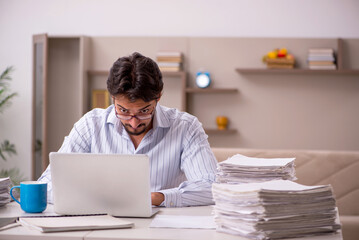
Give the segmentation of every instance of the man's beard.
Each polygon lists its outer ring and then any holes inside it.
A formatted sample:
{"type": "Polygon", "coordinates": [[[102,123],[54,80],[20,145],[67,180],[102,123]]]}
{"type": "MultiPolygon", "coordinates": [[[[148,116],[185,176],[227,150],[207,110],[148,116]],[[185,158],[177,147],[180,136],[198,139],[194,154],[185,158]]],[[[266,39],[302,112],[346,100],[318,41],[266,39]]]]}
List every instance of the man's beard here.
{"type": "Polygon", "coordinates": [[[130,124],[123,124],[124,127],[129,135],[132,135],[137,136],[143,134],[147,129],[149,127],[144,124],[146,123],[141,123],[137,128],[136,130],[141,127],[143,126],[145,127],[141,130],[137,132],[132,131],[129,129],[133,129],[130,124]]]}

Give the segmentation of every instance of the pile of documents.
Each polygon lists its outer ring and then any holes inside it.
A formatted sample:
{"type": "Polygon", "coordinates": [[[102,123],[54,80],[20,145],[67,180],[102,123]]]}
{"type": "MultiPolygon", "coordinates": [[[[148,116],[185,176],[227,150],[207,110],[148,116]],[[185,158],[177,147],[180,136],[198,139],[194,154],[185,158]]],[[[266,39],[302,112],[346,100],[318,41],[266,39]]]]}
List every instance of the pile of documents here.
{"type": "Polygon", "coordinates": [[[11,198],[10,197],[9,190],[10,192],[11,181],[9,177],[5,178],[0,178],[0,207],[4,206],[5,204],[9,203],[11,198]]]}
{"type": "Polygon", "coordinates": [[[311,236],[334,233],[341,228],[339,222],[335,199],[330,185],[312,186],[306,186],[287,180],[275,180],[259,183],[237,184],[223,184],[214,183],[212,188],[215,205],[214,209],[217,226],[217,231],[238,235],[248,238],[259,240],[311,236]]]}
{"type": "Polygon", "coordinates": [[[219,183],[232,183],[230,184],[245,183],[260,182],[274,180],[295,180],[295,173],[294,162],[295,158],[256,158],[244,156],[240,154],[237,154],[233,156],[222,162],[218,163],[218,169],[216,177],[216,181],[219,183]]]}

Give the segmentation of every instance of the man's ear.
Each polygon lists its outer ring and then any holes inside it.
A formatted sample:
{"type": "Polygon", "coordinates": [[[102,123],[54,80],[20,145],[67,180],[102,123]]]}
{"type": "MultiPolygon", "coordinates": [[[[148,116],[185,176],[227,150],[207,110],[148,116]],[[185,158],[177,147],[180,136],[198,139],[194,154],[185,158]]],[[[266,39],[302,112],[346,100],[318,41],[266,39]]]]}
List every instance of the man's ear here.
{"type": "Polygon", "coordinates": [[[158,96],[157,101],[158,102],[159,102],[162,96],[162,93],[158,96]]]}

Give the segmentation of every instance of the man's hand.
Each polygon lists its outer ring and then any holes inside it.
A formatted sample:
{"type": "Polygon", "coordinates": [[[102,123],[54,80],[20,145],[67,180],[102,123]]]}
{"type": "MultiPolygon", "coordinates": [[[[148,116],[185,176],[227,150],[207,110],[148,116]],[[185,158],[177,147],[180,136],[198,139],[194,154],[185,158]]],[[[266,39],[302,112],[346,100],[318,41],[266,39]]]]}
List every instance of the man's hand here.
{"type": "Polygon", "coordinates": [[[153,192],[152,191],[151,196],[152,205],[159,206],[164,200],[164,194],[163,194],[159,192],[153,192]]]}

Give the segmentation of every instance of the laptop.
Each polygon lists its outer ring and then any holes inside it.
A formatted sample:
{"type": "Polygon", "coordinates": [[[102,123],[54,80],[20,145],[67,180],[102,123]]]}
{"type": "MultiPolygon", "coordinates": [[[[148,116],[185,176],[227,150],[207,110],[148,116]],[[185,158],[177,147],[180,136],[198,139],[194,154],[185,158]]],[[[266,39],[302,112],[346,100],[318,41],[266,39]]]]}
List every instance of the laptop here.
{"type": "Polygon", "coordinates": [[[147,155],[96,154],[90,153],[63,153],[51,152],[49,156],[50,158],[53,192],[54,210],[57,214],[66,215],[107,214],[122,217],[150,217],[158,211],[158,208],[152,208],[151,202],[150,179],[150,172],[149,159],[147,155]]]}

